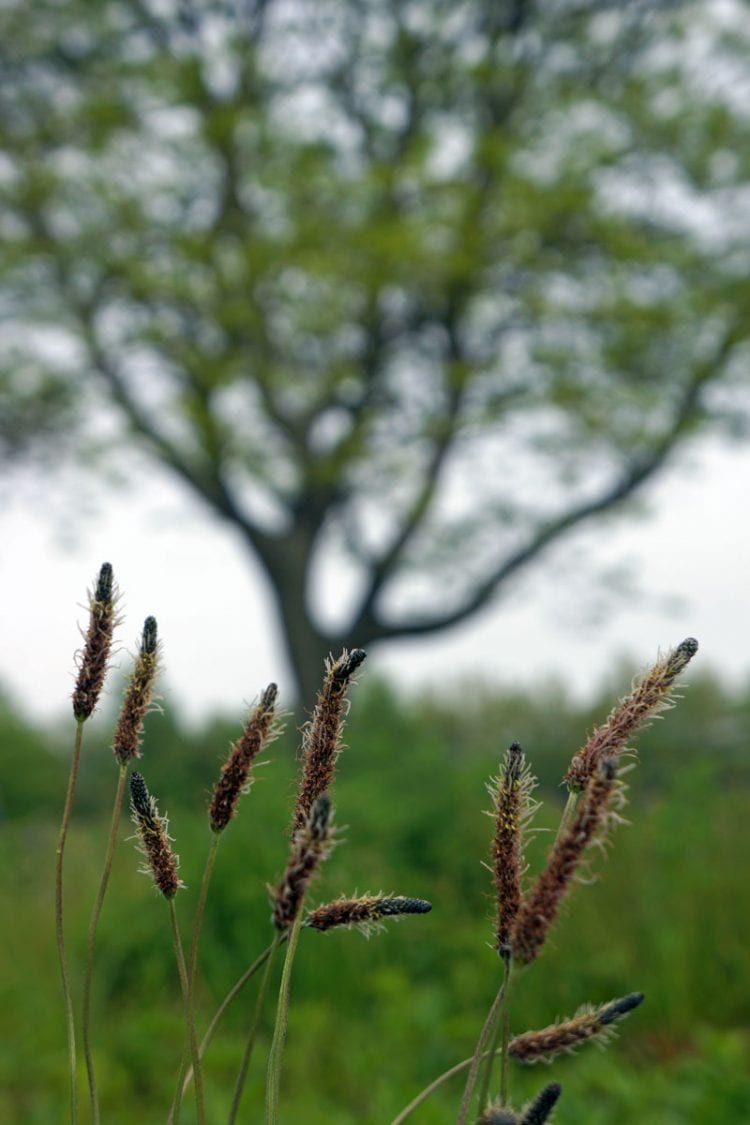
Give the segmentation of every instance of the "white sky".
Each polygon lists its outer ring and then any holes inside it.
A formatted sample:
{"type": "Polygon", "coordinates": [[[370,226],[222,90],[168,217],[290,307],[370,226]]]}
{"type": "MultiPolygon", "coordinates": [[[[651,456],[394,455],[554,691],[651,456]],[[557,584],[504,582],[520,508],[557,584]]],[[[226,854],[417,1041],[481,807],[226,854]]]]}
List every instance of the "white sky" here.
{"type": "MultiPolygon", "coordinates": [[[[683,453],[645,495],[651,516],[599,523],[572,537],[507,590],[497,606],[463,627],[417,642],[403,642],[374,650],[370,664],[410,687],[427,683],[456,696],[473,672],[490,684],[526,685],[552,673],[586,696],[608,678],[623,655],[641,665],[690,634],[701,640],[700,667],[713,667],[735,682],[750,675],[750,520],[750,447],[701,446],[701,452],[683,453]],[[635,593],[612,593],[591,575],[632,563],[635,593]]],[[[79,643],[78,624],[86,624],[85,593],[103,561],[111,561],[124,596],[121,665],[125,670],[146,614],[156,615],[165,650],[164,704],[174,703],[193,720],[217,710],[235,714],[271,679],[277,679],[288,699],[290,678],[261,576],[233,532],[195,505],[171,479],[155,471],[133,491],[108,493],[106,503],[61,515],[58,499],[47,503],[42,488],[19,487],[0,507],[0,616],[4,638],[0,660],[0,682],[32,716],[45,719],[66,713],[73,680],[73,654],[79,643]]]]}

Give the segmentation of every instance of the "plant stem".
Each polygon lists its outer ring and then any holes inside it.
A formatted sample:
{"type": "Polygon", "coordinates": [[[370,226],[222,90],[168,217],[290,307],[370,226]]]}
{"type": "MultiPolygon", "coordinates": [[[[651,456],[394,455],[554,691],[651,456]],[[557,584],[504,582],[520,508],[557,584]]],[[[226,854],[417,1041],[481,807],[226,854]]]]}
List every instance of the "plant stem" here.
{"type": "Polygon", "coordinates": [[[505,982],[503,981],[491,1006],[480,1034],[474,1054],[471,1061],[457,1120],[457,1125],[466,1125],[480,1066],[482,1060],[489,1052],[489,1045],[496,1026],[504,996],[505,982]]]}
{"type": "Polygon", "coordinates": [[[507,1101],[507,1047],[509,1039],[510,1015],[510,996],[511,958],[509,955],[504,961],[503,995],[502,1006],[494,1025],[490,1044],[483,1070],[478,1102],[479,1112],[483,1113],[489,1100],[489,1095],[493,1065],[496,1054],[500,1054],[501,1064],[500,1087],[500,1101],[504,1106],[507,1101]]]}
{"type": "Polygon", "coordinates": [[[195,1091],[198,1125],[205,1125],[205,1112],[202,1076],[196,1031],[194,1013],[192,1007],[188,975],[177,919],[174,897],[168,899],[175,953],[182,990],[188,1039],[191,1053],[195,1083],[195,1091]]]}
{"type": "MultiPolygon", "coordinates": [[[[202,1059],[215,1034],[219,1024],[224,1014],[231,1003],[241,991],[249,980],[255,973],[268,959],[273,948],[271,943],[251,964],[238,979],[225,997],[212,1019],[199,1047],[199,1057],[202,1059]]],[[[184,1078],[179,1098],[180,1103],[193,1077],[193,1069],[191,1065],[184,1078]]],[[[173,1125],[176,1119],[174,1115],[175,1107],[173,1105],[167,1120],[167,1125],[173,1125]]],[[[281,938],[279,944],[283,944],[287,937],[286,932],[281,938]]]]}
{"type": "Polygon", "coordinates": [[[266,1125],[277,1125],[281,1074],[281,1066],[287,1033],[290,998],[291,974],[302,922],[302,903],[291,927],[280,985],[276,1018],[272,1043],[269,1056],[266,1089],[266,1125]]]}
{"type": "Polygon", "coordinates": [[[556,842],[564,834],[570,825],[574,817],[580,796],[580,792],[570,789],[568,795],[556,836],[556,842]]]}
{"type": "MultiPolygon", "coordinates": [[[[475,1056],[472,1055],[445,1071],[419,1093],[392,1121],[390,1125],[400,1125],[441,1086],[454,1077],[470,1068],[475,1056]]],[[[483,1052],[480,1061],[490,1058],[490,1050],[483,1052]]]]}
{"type": "Polygon", "coordinates": [[[270,949],[270,953],[266,961],[266,967],[260,984],[253,1016],[247,1036],[241,1064],[236,1083],[228,1120],[228,1125],[234,1125],[245,1084],[250,1061],[261,1016],[276,951],[280,945],[281,934],[277,933],[270,949]]]}
{"type": "Polygon", "coordinates": [[[75,1027],[70,981],[64,941],[63,878],[64,853],[75,794],[82,743],[84,719],[77,719],[75,741],[63,814],[56,855],[55,898],[55,911],[56,941],[62,981],[62,986],[67,1028],[70,1087],[70,1120],[75,1125],[78,1119],[77,1106],[75,1027]]]}
{"type": "Polygon", "coordinates": [[[114,803],[109,836],[103,869],[93,909],[87,938],[86,957],[83,992],[82,1037],[87,1071],[92,1121],[93,1125],[99,1125],[100,1117],[91,1042],[91,996],[95,942],[98,924],[109,880],[121,815],[122,801],[127,771],[125,766],[121,764],[114,803]]]}

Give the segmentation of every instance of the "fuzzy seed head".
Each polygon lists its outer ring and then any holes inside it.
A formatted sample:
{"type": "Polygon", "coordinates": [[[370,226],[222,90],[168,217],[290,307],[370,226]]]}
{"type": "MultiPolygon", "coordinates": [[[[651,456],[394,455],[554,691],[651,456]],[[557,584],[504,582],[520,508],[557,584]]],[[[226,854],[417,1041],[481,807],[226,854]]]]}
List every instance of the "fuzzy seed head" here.
{"type": "Polygon", "coordinates": [[[550,1116],[563,1091],[561,1087],[557,1082],[545,1086],[525,1110],[519,1125],[543,1125],[550,1120],[550,1116]]]}
{"type": "Polygon", "coordinates": [[[646,726],[652,718],[671,706],[670,692],[676,678],[684,669],[698,650],[698,642],[693,638],[687,638],[636,681],[632,690],[610,713],[604,724],[596,728],[585,744],[574,757],[563,780],[575,791],[581,791],[595,772],[598,765],[605,757],[618,756],[628,751],[631,737],[646,726]]]}
{"type": "Polygon", "coordinates": [[[561,1052],[570,1052],[585,1042],[594,1040],[605,1046],[614,1035],[613,1025],[641,1004],[644,998],[642,993],[636,992],[596,1008],[586,1005],[579,1010],[574,1017],[557,1023],[540,1030],[523,1033],[510,1041],[508,1049],[511,1056],[524,1063],[547,1062],[561,1052]]]}
{"type": "Polygon", "coordinates": [[[131,776],[130,782],[132,818],[137,828],[141,843],[141,850],[148,864],[144,870],[152,877],[155,886],[165,898],[172,899],[182,885],[178,872],[178,860],[172,849],[168,831],[168,820],[159,814],[155,799],[150,795],[144,779],[140,773],[134,772],[131,776]]]}
{"type": "Polygon", "coordinates": [[[493,805],[492,814],[495,826],[492,844],[491,865],[496,893],[496,908],[495,947],[504,958],[510,954],[510,935],[521,901],[521,880],[523,869],[523,835],[526,823],[537,807],[531,796],[535,783],[526,764],[523,752],[519,744],[514,742],[507,751],[500,776],[488,785],[493,805]]]}
{"type": "Polygon", "coordinates": [[[366,935],[378,928],[378,922],[387,917],[399,917],[412,914],[426,914],[432,909],[431,903],[426,900],[401,896],[381,896],[362,896],[355,898],[343,898],[318,907],[308,914],[305,924],[320,931],[325,931],[339,927],[360,927],[366,935]]]}
{"type": "Polygon", "coordinates": [[[331,800],[327,794],[321,794],[314,802],[304,827],[295,834],[288,863],[281,882],[273,894],[273,922],[278,930],[283,931],[293,923],[301,909],[306,891],[319,866],[331,853],[333,834],[331,800]]]}
{"type": "Polygon", "coordinates": [[[214,789],[209,807],[209,817],[212,830],[217,833],[223,831],[235,815],[240,796],[250,787],[253,763],[277,733],[275,725],[275,708],[278,692],[277,684],[271,683],[262,693],[259,702],[251,711],[241,737],[231,745],[229,754],[214,789]]]}
{"type": "Polygon", "coordinates": [[[141,756],[140,746],[145,718],[152,705],[155,679],[158,667],[158,635],[156,618],[149,616],[144,623],[139,649],[131,677],[126,690],[113,741],[113,752],[121,766],[141,756]]]}
{"type": "Polygon", "coordinates": [[[111,564],[105,562],[100,569],[93,595],[89,595],[89,621],[83,649],[78,659],[78,673],[73,696],[73,713],[78,723],[87,720],[95,709],[102,691],[110,655],[116,618],[115,612],[116,592],[111,564]]]}
{"type": "Polygon", "coordinates": [[[346,693],[355,673],[367,656],[363,649],[355,649],[350,653],[345,650],[337,660],[328,659],[325,678],[311,719],[305,727],[303,735],[302,761],[298,791],[293,817],[292,836],[305,825],[311,809],[316,799],[330,788],[335,775],[336,762],[341,748],[341,737],[347,706],[346,693]]]}

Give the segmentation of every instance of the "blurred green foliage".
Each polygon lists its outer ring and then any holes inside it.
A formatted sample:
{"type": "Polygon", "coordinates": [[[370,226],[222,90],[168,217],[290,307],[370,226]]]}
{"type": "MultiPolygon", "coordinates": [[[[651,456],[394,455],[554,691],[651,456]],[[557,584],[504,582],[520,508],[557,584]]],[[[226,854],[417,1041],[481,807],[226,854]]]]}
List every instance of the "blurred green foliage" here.
{"type": "MultiPolygon", "coordinates": [[[[367,943],[357,933],[304,933],[295,970],[290,1038],[284,1073],[284,1120],[386,1123],[425,1083],[469,1053],[498,980],[498,959],[490,948],[492,903],[489,875],[483,868],[491,830],[484,784],[511,738],[521,740],[540,778],[538,827],[553,829],[563,801],[557,780],[586,732],[610,710],[611,694],[583,708],[551,684],[523,696],[472,687],[409,700],[372,678],[356,690],[335,794],[342,841],[311,893],[315,902],[358,890],[417,894],[434,902],[430,916],[405,920],[367,943]]],[[[746,1121],[750,1115],[750,965],[746,956],[750,890],[741,862],[748,849],[750,690],[729,690],[710,677],[696,677],[679,705],[640,737],[640,765],[631,777],[630,825],[617,830],[609,858],[594,860],[595,884],[577,888],[546,949],[518,986],[512,1023],[519,1030],[542,1025],[579,1007],[641,988],[648,998],[605,1055],[591,1047],[544,1070],[512,1071],[512,1094],[519,1103],[551,1077],[564,1083],[559,1125],[746,1121]]],[[[0,869],[4,907],[0,1001],[0,1120],[31,1125],[59,1122],[66,1099],[65,1038],[52,924],[53,859],[71,732],[35,730],[5,705],[0,714],[0,790],[3,794],[0,869]]],[[[166,911],[143,875],[125,824],[100,932],[95,989],[95,1044],[105,1121],[120,1125],[166,1117],[181,1043],[182,1016],[166,911]]],[[[282,871],[293,785],[295,732],[291,728],[271,750],[219,851],[202,941],[201,1025],[239,973],[267,943],[270,927],[266,885],[282,871]]],[[[210,834],[203,809],[223,754],[242,721],[215,720],[191,731],[169,712],[149,718],[141,770],[169,816],[187,887],[179,896],[180,914],[187,930],[210,834]]],[[[90,906],[102,858],[116,769],[107,746],[112,717],[104,716],[87,731],[80,791],[66,874],[69,947],[78,982],[90,906]]],[[[226,1114],[253,988],[229,1013],[207,1060],[209,1119],[226,1114]]],[[[413,1119],[425,1125],[453,1119],[461,1080],[438,1093],[413,1119]]],[[[268,1021],[246,1093],[245,1120],[260,1119],[268,1021]]],[[[531,867],[538,865],[550,836],[541,831],[530,846],[531,867]]]]}

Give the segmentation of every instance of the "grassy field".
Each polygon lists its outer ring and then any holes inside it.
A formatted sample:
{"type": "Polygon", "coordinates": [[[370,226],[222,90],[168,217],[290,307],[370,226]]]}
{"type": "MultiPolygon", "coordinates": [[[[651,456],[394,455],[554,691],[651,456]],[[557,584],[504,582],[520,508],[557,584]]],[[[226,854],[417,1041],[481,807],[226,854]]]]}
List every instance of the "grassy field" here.
{"type": "MultiPolygon", "coordinates": [[[[355,890],[420,895],[434,902],[431,915],[405,919],[369,941],[351,932],[303,933],[296,966],[281,1120],[310,1123],[387,1122],[433,1077],[470,1053],[498,981],[499,963],[490,947],[492,903],[486,860],[491,826],[484,784],[512,737],[522,741],[542,780],[540,828],[554,828],[563,800],[557,781],[591,723],[607,712],[604,701],[584,713],[549,687],[533,699],[476,693],[465,701],[401,701],[384,685],[371,683],[358,689],[336,789],[337,820],[347,829],[311,896],[317,903],[355,890]]],[[[750,887],[743,858],[748,856],[750,777],[747,761],[748,700],[705,680],[642,739],[642,766],[632,774],[627,826],[618,830],[609,856],[595,858],[593,885],[577,887],[543,954],[518,983],[512,1026],[520,1031],[640,988],[647,998],[605,1054],[592,1045],[545,1068],[513,1069],[510,1092],[517,1105],[547,1081],[560,1080],[564,1090],[555,1122],[594,1125],[750,1122],[750,887]]],[[[52,922],[54,848],[66,769],[59,736],[42,735],[7,713],[0,723],[4,752],[0,878],[3,907],[0,1013],[0,1120],[32,1125],[65,1121],[67,1100],[65,1037],[52,922]]],[[[104,1122],[116,1125],[165,1120],[181,1048],[182,1016],[166,909],[143,875],[125,823],[100,932],[94,1000],[96,1053],[104,1122]]],[[[291,736],[277,743],[220,847],[202,943],[201,1025],[239,973],[270,940],[267,886],[283,869],[294,767],[291,736]]],[[[188,890],[180,893],[179,910],[186,933],[210,834],[201,809],[236,723],[211,723],[202,731],[183,731],[169,714],[152,718],[141,768],[168,811],[188,890]]],[[[94,728],[85,751],[80,803],[67,861],[68,945],[78,986],[89,910],[99,872],[116,772],[106,749],[107,721],[94,728]]],[[[208,1056],[206,1080],[209,1121],[225,1120],[254,993],[253,985],[232,1009],[208,1056]]],[[[272,1003],[247,1090],[241,1121],[260,1122],[272,1003]]],[[[454,1121],[462,1085],[460,1078],[444,1088],[412,1118],[424,1124],[454,1121]]],[[[551,837],[541,831],[530,852],[533,870],[551,837]]],[[[82,1069],[82,1121],[88,1120],[82,1069]]],[[[195,1120],[189,1100],[182,1121],[195,1120]]]]}

